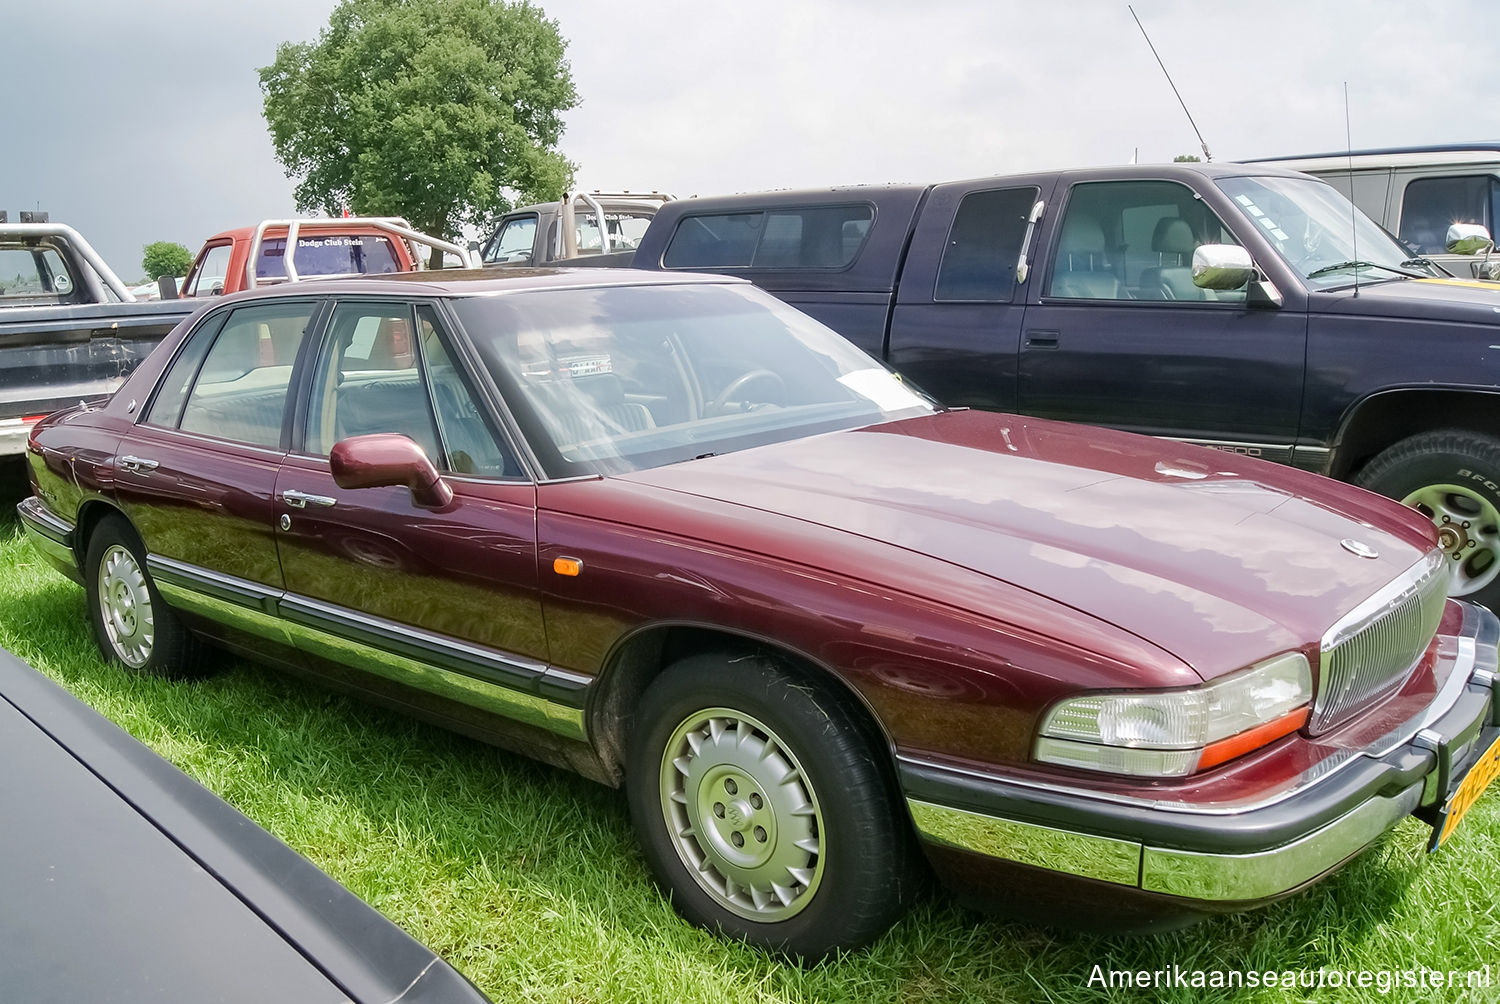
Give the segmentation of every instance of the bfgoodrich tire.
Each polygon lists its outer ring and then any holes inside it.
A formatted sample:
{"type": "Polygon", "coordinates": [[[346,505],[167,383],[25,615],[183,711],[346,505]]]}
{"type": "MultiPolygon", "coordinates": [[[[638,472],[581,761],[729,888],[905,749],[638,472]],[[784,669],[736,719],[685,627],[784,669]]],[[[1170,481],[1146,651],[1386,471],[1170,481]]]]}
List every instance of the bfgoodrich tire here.
{"type": "Polygon", "coordinates": [[[147,676],[178,678],[201,676],[207,671],[204,643],[188,632],[170,608],[163,601],[146,568],[144,549],[131,526],[121,517],[112,515],[100,520],[90,537],[85,560],[85,585],[91,621],[96,641],[105,659],[147,676]]]}
{"type": "Polygon", "coordinates": [[[699,925],[812,963],[837,950],[861,947],[882,934],[900,914],[915,887],[914,841],[892,782],[876,760],[883,755],[838,695],[794,675],[766,657],[698,655],[673,664],[649,687],[637,711],[628,758],[627,791],[632,817],[647,861],[682,916],[699,925]]]}
{"type": "Polygon", "coordinates": [[[1443,430],[1420,434],[1399,442],[1375,457],[1355,478],[1355,483],[1412,506],[1433,520],[1448,558],[1449,593],[1500,610],[1500,439],[1461,430],[1443,430]]]}

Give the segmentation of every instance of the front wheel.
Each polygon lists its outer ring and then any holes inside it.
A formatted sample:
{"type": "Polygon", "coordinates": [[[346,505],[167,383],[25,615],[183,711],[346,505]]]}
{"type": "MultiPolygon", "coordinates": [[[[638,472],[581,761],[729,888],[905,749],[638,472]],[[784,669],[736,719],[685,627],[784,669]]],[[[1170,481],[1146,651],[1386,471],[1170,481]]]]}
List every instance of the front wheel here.
{"type": "Polygon", "coordinates": [[[1441,546],[1448,557],[1449,593],[1500,610],[1500,441],[1488,436],[1455,429],[1422,433],[1397,443],[1375,457],[1355,478],[1355,483],[1414,507],[1434,522],[1441,546]]]}
{"type": "Polygon", "coordinates": [[[649,688],[638,709],[629,753],[627,789],[632,817],[646,857],[659,882],[671,892],[675,908],[689,920],[760,946],[815,962],[833,951],[860,947],[882,934],[900,913],[913,888],[912,839],[894,791],[863,728],[837,696],[792,675],[767,658],[691,657],[669,667],[649,688]]]}

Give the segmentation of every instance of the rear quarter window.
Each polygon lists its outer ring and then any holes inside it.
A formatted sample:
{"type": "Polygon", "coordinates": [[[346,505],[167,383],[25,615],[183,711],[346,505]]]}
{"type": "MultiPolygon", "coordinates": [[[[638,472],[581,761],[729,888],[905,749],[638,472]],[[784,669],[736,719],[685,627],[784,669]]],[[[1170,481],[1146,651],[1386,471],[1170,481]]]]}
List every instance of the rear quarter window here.
{"type": "Polygon", "coordinates": [[[868,203],[684,216],[677,226],[663,256],[663,267],[674,269],[756,268],[786,270],[809,269],[837,270],[849,267],[858,255],[873,221],[874,209],[868,203]]]}
{"type": "MultiPolygon", "coordinates": [[[[374,234],[358,235],[321,234],[299,235],[293,265],[300,276],[328,276],[358,274],[382,274],[398,272],[401,268],[389,238],[374,234]]],[[[286,237],[263,240],[255,266],[257,278],[270,279],[285,278],[287,274],[285,265],[286,237]]]]}

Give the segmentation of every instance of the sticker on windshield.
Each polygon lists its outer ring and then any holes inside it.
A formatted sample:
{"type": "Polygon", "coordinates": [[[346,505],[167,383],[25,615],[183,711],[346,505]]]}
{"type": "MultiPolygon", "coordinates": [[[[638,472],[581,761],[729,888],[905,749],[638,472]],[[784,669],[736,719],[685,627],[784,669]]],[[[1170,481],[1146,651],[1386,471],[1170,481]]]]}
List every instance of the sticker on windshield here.
{"type": "Polygon", "coordinates": [[[1289,239],[1289,235],[1280,229],[1278,228],[1271,231],[1271,235],[1279,241],[1285,242],[1289,239]]]}
{"type": "Polygon", "coordinates": [[[876,368],[868,368],[851,372],[839,377],[838,382],[855,393],[871,401],[884,412],[896,411],[922,405],[922,400],[888,371],[876,368]]]}

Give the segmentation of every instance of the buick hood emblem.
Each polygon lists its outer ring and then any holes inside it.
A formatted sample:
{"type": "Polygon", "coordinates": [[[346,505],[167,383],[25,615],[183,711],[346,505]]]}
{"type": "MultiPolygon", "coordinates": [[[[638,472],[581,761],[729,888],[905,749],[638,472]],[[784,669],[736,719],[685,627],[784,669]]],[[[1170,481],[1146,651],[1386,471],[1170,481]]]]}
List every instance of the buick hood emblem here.
{"type": "Polygon", "coordinates": [[[1347,551],[1359,557],[1373,559],[1379,557],[1379,551],[1373,547],[1358,540],[1350,538],[1340,540],[1340,546],[1347,551]]]}

